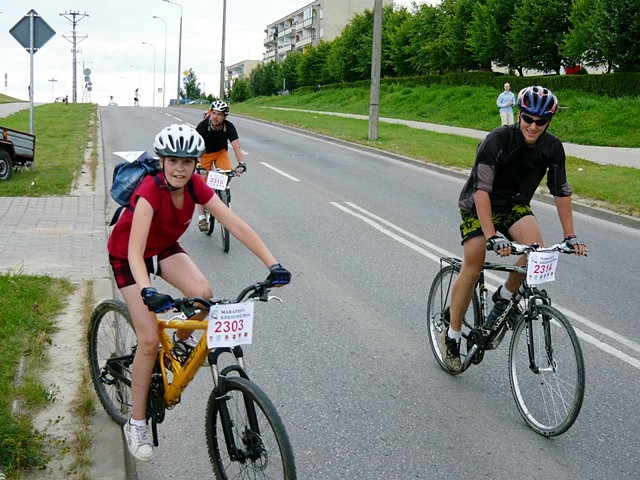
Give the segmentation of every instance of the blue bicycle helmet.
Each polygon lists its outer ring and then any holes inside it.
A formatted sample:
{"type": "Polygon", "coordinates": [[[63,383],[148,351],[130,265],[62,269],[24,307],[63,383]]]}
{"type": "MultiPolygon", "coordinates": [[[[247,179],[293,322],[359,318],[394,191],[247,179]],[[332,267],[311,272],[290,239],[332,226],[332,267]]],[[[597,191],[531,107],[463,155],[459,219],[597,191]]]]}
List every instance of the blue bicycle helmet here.
{"type": "Polygon", "coordinates": [[[549,90],[540,86],[530,86],[521,90],[518,95],[517,104],[520,111],[525,113],[543,118],[552,118],[556,112],[558,105],[558,101],[554,94],[549,90]]]}

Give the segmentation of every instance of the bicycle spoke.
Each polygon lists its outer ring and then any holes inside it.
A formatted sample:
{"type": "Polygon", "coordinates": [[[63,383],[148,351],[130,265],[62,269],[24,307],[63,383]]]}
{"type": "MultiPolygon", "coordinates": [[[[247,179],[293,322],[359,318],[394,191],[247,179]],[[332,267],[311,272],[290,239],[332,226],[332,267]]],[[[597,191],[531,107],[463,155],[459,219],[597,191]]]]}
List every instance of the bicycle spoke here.
{"type": "Polygon", "coordinates": [[[546,436],[556,436],[564,432],[575,422],[581,407],[584,389],[584,368],[582,355],[577,338],[571,326],[561,313],[550,307],[539,307],[540,316],[530,323],[528,333],[526,322],[521,322],[514,332],[510,352],[510,377],[514,398],[525,421],[537,432],[546,436]],[[531,338],[532,346],[531,352],[527,345],[527,337],[531,338]],[[531,354],[536,371],[530,368],[531,354]],[[549,359],[549,352],[553,353],[549,359]]]}

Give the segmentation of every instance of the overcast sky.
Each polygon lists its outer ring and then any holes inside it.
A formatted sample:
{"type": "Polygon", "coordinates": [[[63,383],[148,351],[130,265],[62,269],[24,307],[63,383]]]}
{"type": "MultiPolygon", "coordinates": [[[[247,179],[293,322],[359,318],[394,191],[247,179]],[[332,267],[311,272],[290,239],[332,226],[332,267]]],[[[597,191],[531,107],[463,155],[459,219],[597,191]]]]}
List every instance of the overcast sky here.
{"type": "MultiPolygon", "coordinates": [[[[34,102],[43,103],[67,95],[72,99],[73,60],[72,49],[72,23],[61,14],[78,12],[77,34],[77,100],[107,105],[110,95],[120,105],[131,105],[134,89],[140,87],[140,104],[161,106],[162,93],[154,95],[154,54],[155,58],[155,89],[161,88],[164,80],[166,103],[177,95],[179,20],[182,9],[183,25],[181,70],[193,69],[205,93],[219,94],[223,0],[174,0],[180,6],[161,0],[83,0],[0,0],[1,93],[28,101],[28,87],[30,80],[30,55],[9,32],[32,8],[56,33],[34,56],[34,102]],[[92,92],[84,93],[83,69],[91,69],[92,92]],[[164,72],[166,22],[166,78],[164,72]],[[154,19],[155,15],[165,20],[154,19]]],[[[267,25],[308,4],[312,0],[227,0],[225,64],[229,65],[248,59],[262,60],[264,31],[267,25]]],[[[395,4],[410,5],[413,0],[398,0],[395,4]]]]}

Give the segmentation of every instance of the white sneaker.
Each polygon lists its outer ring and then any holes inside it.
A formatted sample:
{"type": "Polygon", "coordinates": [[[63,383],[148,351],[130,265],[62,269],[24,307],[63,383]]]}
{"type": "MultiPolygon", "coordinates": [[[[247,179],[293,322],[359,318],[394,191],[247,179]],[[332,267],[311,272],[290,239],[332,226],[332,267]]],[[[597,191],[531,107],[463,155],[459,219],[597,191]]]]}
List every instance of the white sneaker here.
{"type": "Polygon", "coordinates": [[[128,420],[123,427],[123,429],[129,450],[132,456],[136,459],[143,462],[147,462],[153,459],[153,449],[151,443],[151,437],[148,424],[144,426],[131,425],[128,420]]]}

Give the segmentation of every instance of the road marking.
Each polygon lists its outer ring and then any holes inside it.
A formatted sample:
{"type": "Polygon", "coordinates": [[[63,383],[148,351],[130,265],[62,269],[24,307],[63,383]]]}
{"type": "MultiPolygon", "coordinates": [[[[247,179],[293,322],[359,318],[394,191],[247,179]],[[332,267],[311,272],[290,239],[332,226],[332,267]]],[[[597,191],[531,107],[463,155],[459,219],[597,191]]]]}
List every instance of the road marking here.
{"type": "MultiPolygon", "coordinates": [[[[345,203],[348,207],[336,202],[329,202],[335,207],[352,216],[361,220],[380,232],[435,262],[439,264],[441,256],[455,257],[456,255],[431,243],[372,213],[350,202],[345,203]],[[437,253],[436,255],[416,244],[420,244],[437,253]],[[393,230],[403,235],[403,237],[392,231],[393,230]]],[[[570,310],[554,304],[557,309],[566,316],[579,323],[598,332],[606,337],[640,353],[640,345],[609,329],[605,328],[570,310]]],[[[579,329],[574,326],[576,333],[580,339],[598,348],[604,352],[608,353],[640,370],[640,360],[630,356],[614,347],[579,329]]],[[[485,272],[485,277],[493,279],[497,284],[493,285],[487,282],[487,286],[494,290],[502,283],[502,278],[491,272],[485,272]]]]}
{"type": "Polygon", "coordinates": [[[281,175],[291,180],[296,182],[300,181],[300,180],[272,166],[265,162],[259,162],[259,163],[281,175]]]}

